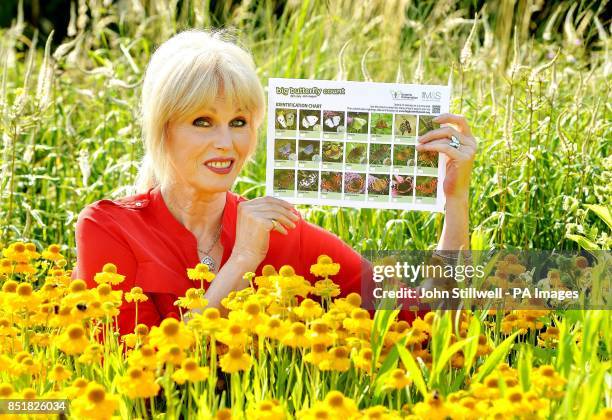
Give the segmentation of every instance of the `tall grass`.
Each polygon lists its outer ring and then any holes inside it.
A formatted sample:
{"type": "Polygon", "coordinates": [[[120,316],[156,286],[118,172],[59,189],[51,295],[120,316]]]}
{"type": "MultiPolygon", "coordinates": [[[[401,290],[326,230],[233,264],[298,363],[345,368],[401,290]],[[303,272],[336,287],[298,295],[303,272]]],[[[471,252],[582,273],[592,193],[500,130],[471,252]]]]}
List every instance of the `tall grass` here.
{"type": "MultiPolygon", "coordinates": [[[[100,198],[129,195],[141,152],[137,114],[139,91],[146,63],[155,46],[184,27],[232,26],[242,43],[253,52],[264,87],[268,77],[284,77],[452,84],[453,92],[452,112],[466,115],[481,146],[474,169],[471,196],[471,226],[487,246],[565,249],[578,247],[566,234],[582,235],[600,247],[610,248],[609,228],[584,206],[588,204],[610,205],[610,40],[607,22],[582,3],[560,2],[548,21],[536,28],[537,38],[529,36],[529,17],[537,8],[537,2],[525,1],[516,11],[507,0],[495,12],[489,3],[472,17],[456,2],[411,2],[406,0],[355,2],[290,1],[282,9],[269,2],[245,1],[234,7],[224,1],[211,15],[207,2],[186,1],[177,9],[177,1],[125,2],[107,7],[102,0],[76,3],[68,29],[69,37],[53,50],[48,39],[26,38],[22,15],[17,16],[11,28],[2,32],[0,101],[2,136],[0,176],[0,246],[17,239],[68,244],[69,255],[74,247],[73,228],[77,213],[87,204],[100,198]]],[[[357,249],[432,248],[441,230],[443,215],[429,213],[339,208],[303,207],[306,218],[334,232],[357,249]]],[[[265,126],[254,159],[244,170],[234,189],[250,198],[264,194],[265,168],[265,126]]]]}

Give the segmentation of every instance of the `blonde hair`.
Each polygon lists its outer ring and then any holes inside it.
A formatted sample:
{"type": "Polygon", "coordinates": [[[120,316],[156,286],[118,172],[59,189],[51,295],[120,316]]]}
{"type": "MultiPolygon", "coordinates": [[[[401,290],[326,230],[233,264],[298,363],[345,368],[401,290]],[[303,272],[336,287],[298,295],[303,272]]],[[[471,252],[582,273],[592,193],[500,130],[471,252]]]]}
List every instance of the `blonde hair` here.
{"type": "Polygon", "coordinates": [[[166,127],[168,121],[183,118],[213,102],[221,92],[231,104],[251,112],[253,125],[256,130],[263,121],[265,104],[263,89],[256,73],[252,56],[247,50],[237,45],[235,40],[225,31],[188,30],[177,34],[159,46],[151,58],[147,67],[142,89],[140,114],[142,129],[142,139],[145,153],[142,159],[134,186],[137,193],[142,193],[155,186],[167,184],[170,179],[170,167],[164,147],[167,138],[166,127]]]}

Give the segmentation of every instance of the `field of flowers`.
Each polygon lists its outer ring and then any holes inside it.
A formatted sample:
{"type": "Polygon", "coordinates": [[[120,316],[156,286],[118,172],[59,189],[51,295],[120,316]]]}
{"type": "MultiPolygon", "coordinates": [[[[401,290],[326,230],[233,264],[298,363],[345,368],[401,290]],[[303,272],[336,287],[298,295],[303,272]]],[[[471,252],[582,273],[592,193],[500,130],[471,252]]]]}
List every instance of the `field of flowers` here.
{"type": "MultiPolygon", "coordinates": [[[[126,293],[116,288],[125,279],[110,262],[94,277],[97,287],[89,290],[82,279],[71,280],[58,244],[39,252],[33,243],[15,242],[3,250],[0,271],[5,277],[0,294],[0,399],[70,399],[70,414],[78,418],[110,418],[114,413],[123,418],[184,418],[313,419],[366,418],[370,419],[595,418],[607,419],[610,415],[610,318],[607,311],[579,311],[560,314],[553,311],[463,311],[429,312],[410,323],[396,320],[397,311],[378,311],[374,317],[361,306],[361,296],[353,293],[342,299],[333,279],[342,267],[323,254],[309,269],[319,280],[313,285],[289,267],[265,267],[262,275],[244,274],[251,286],[226,298],[221,304],[229,311],[225,317],[217,308],[206,308],[203,285],[215,278],[202,263],[186,271],[195,286],[175,302],[182,310],[203,309],[186,323],[170,317],[152,328],[136,323],[133,333],[119,337],[115,325],[121,300],[139,302],[148,299],[137,286],[126,293]]],[[[525,269],[511,256],[498,262],[495,275],[504,279],[525,269]]],[[[574,262],[577,271],[586,274],[591,269],[580,256],[574,262]]]]}
{"type": "MultiPolygon", "coordinates": [[[[137,324],[132,335],[121,337],[114,330],[119,303],[146,298],[139,289],[120,291],[122,278],[110,261],[95,278],[98,287],[88,290],[84,281],[69,279],[75,256],[74,224],[81,209],[95,200],[129,195],[141,154],[138,114],[139,89],[148,57],[158,44],[183,28],[228,25],[252,52],[264,87],[268,77],[286,77],[452,85],[452,113],[465,114],[480,144],[472,181],[470,218],[472,249],[610,250],[611,243],[612,158],[610,154],[610,25],[595,4],[582,1],[541,2],[533,0],[488,2],[472,16],[473,1],[398,0],[357,2],[289,1],[282,7],[273,2],[130,1],[82,0],[73,2],[66,39],[43,36],[26,25],[21,11],[0,38],[0,250],[0,399],[70,398],[70,414],[76,418],[246,418],[250,419],[423,418],[610,418],[612,402],[610,311],[456,311],[424,313],[411,324],[398,320],[396,311],[368,312],[360,308],[361,296],[337,297],[337,266],[324,257],[311,263],[320,282],[312,286],[290,267],[270,267],[260,276],[244,275],[253,286],[226,298],[223,311],[206,307],[201,282],[212,280],[203,267],[190,267],[194,288],[176,302],[182,309],[201,308],[205,311],[187,324],[171,319],[152,329],[137,324]]],[[[441,214],[312,206],[299,208],[306,219],[338,235],[357,250],[425,250],[434,247],[444,222],[441,214]]],[[[250,199],[265,193],[265,126],[254,158],[243,171],[234,190],[250,199]]],[[[503,279],[513,274],[508,261],[499,263],[490,274],[503,279]]],[[[573,267],[587,277],[592,267],[577,258],[573,267]]]]}

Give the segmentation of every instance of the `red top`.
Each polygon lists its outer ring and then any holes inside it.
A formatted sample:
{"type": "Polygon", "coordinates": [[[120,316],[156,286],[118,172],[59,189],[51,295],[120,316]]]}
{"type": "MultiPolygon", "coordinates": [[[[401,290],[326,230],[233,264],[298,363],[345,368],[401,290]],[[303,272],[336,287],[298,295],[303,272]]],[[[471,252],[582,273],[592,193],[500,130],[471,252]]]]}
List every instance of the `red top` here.
{"type": "MultiPolygon", "coordinates": [[[[95,287],[94,275],[102,270],[103,265],[110,262],[116,265],[118,273],[126,276],[125,281],[114,288],[129,292],[133,286],[140,286],[149,297],[149,301],[138,303],[138,321],[149,326],[157,325],[166,317],[179,317],[178,309],[173,303],[178,297],[183,296],[188,288],[200,286],[187,278],[186,269],[194,267],[199,261],[197,250],[197,241],[193,234],[178,221],[167,208],[158,186],[145,193],[116,200],[103,199],[88,205],[79,215],[76,227],[77,264],[72,277],[84,279],[90,288],[95,287]]],[[[335,235],[300,218],[295,229],[288,229],[288,235],[283,235],[275,231],[271,231],[268,253],[255,272],[260,275],[262,267],[269,263],[277,269],[286,264],[292,265],[297,273],[312,282],[317,280],[310,273],[310,266],[315,263],[319,255],[326,254],[341,265],[339,274],[331,278],[340,286],[343,297],[351,292],[361,293],[362,269],[372,270],[370,263],[335,235]]],[[[223,248],[222,267],[228,259],[234,246],[238,203],[247,199],[227,191],[220,238],[223,248]]],[[[118,320],[121,334],[133,332],[135,312],[134,303],[123,302],[118,320]]]]}

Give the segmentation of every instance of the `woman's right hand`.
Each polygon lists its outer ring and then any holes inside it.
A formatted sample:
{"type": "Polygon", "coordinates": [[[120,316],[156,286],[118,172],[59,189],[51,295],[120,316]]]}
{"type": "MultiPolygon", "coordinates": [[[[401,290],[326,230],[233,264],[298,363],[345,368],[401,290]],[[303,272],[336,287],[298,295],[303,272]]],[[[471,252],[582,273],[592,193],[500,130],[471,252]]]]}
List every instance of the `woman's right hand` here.
{"type": "Polygon", "coordinates": [[[270,231],[275,230],[287,236],[289,229],[294,229],[300,217],[293,205],[283,200],[272,197],[261,197],[239,203],[237,212],[236,238],[231,257],[238,259],[244,264],[251,267],[248,271],[255,271],[268,252],[270,231]]]}

